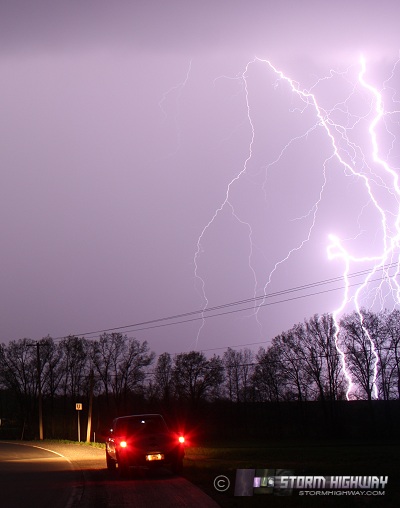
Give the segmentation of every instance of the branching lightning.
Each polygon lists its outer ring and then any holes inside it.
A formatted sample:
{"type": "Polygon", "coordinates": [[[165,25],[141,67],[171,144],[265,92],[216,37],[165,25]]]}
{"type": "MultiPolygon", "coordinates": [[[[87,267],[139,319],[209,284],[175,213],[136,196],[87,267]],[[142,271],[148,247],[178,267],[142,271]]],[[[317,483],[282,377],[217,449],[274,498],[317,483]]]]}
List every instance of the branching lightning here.
{"type": "MultiPolygon", "coordinates": [[[[250,140],[247,155],[241,169],[229,183],[223,200],[201,232],[197,242],[197,249],[194,256],[195,276],[199,284],[204,303],[203,311],[207,309],[209,302],[206,291],[206,283],[199,273],[198,259],[203,251],[202,243],[205,236],[223,210],[228,209],[234,219],[247,227],[249,240],[249,266],[254,277],[254,297],[258,286],[256,271],[252,264],[253,250],[253,230],[250,223],[239,216],[234,206],[231,190],[248,173],[248,167],[253,155],[253,147],[257,135],[252,112],[249,88],[249,68],[254,65],[265,65],[273,74],[277,81],[286,83],[291,91],[304,105],[304,110],[311,108],[315,118],[314,124],[303,134],[289,140],[282,148],[277,158],[265,166],[265,178],[262,187],[266,197],[268,171],[278,163],[292,144],[306,138],[317,129],[322,130],[330,146],[330,154],[322,165],[322,181],[318,197],[307,213],[311,223],[301,239],[284,257],[276,262],[263,283],[264,299],[276,271],[295,253],[301,250],[310,239],[314,230],[327,181],[327,163],[335,160],[345,176],[350,176],[364,188],[368,202],[379,218],[379,251],[371,255],[359,256],[352,253],[345,247],[347,241],[327,230],[328,245],[327,250],[329,260],[338,260],[344,265],[343,274],[344,289],[340,305],[332,312],[336,326],[335,342],[342,361],[343,370],[348,383],[347,398],[352,398],[355,386],[346,362],[346,355],[340,340],[340,316],[352,304],[359,317],[361,326],[370,343],[374,357],[373,396],[378,397],[376,381],[378,369],[378,357],[373,342],[363,322],[362,307],[366,294],[373,305],[379,297],[382,305],[385,300],[382,287],[386,284],[396,305],[400,300],[400,286],[396,279],[400,269],[400,262],[394,275],[390,276],[386,266],[398,260],[400,243],[400,191],[398,173],[381,156],[377,130],[383,125],[386,116],[400,111],[385,111],[383,96],[366,78],[367,70],[365,57],[360,57],[358,78],[352,88],[352,94],[364,94],[364,100],[371,104],[368,113],[361,117],[350,113],[348,104],[350,97],[328,110],[321,106],[314,90],[322,81],[331,79],[336,74],[332,70],[329,76],[322,78],[308,90],[302,90],[299,84],[279,70],[269,61],[256,57],[247,64],[242,74],[236,77],[243,85],[247,118],[250,129],[250,140]],[[353,295],[350,291],[349,272],[358,264],[367,265],[371,268],[353,295]],[[352,130],[362,120],[368,120],[367,147],[366,151],[356,140],[351,138],[352,130]],[[352,121],[347,125],[343,125],[334,120],[337,111],[345,112],[352,121]],[[378,271],[383,273],[382,282],[372,292],[369,288],[371,280],[378,271]]],[[[397,137],[386,128],[386,132],[392,136],[392,149],[397,137]]],[[[261,304],[255,305],[254,314],[257,319],[261,304]]],[[[204,318],[197,335],[197,343],[205,323],[204,318]]],[[[392,72],[393,77],[397,62],[392,72]]]]}

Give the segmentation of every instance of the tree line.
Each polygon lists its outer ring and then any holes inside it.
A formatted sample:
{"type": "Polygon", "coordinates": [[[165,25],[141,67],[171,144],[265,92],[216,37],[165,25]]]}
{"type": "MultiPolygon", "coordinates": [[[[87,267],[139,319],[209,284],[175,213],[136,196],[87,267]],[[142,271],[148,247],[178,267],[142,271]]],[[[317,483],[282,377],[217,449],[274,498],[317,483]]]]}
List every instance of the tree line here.
{"type": "MultiPolygon", "coordinates": [[[[332,314],[316,315],[276,336],[267,348],[260,348],[257,353],[247,348],[239,350],[228,348],[221,357],[216,355],[209,358],[202,352],[194,351],[172,355],[164,352],[156,359],[147,342],[141,342],[120,333],[103,333],[97,341],[71,335],[57,342],[48,336],[38,341],[23,339],[0,345],[0,417],[3,421],[16,420],[22,429],[35,427],[38,393],[42,394],[48,426],[47,434],[56,435],[70,432],[65,427],[70,416],[72,403],[94,397],[103,415],[112,416],[136,412],[138,408],[170,411],[174,408],[196,411],[205,404],[229,404],[238,408],[256,404],[317,402],[332,416],[337,402],[346,400],[346,393],[352,399],[372,402],[375,398],[387,401],[400,399],[400,310],[376,312],[362,310],[360,314],[354,313],[343,316],[337,329],[332,314]]],[[[97,426],[105,424],[100,414],[97,426]]]]}

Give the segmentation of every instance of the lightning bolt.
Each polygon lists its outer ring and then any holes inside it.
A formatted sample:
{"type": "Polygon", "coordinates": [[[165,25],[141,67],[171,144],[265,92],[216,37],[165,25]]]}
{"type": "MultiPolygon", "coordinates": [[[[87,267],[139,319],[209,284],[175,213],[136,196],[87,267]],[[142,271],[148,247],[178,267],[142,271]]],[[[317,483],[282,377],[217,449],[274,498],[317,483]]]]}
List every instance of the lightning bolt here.
{"type": "MultiPolygon", "coordinates": [[[[380,156],[377,129],[384,121],[387,115],[396,115],[400,111],[385,112],[382,93],[366,81],[366,59],[362,56],[359,62],[358,78],[347,98],[330,109],[324,109],[318,102],[315,91],[319,84],[336,76],[345,76],[349,69],[342,73],[331,70],[329,76],[320,79],[308,90],[301,89],[299,84],[276,67],[268,60],[256,57],[248,63],[241,74],[231,79],[239,79],[243,84],[247,117],[250,130],[250,141],[247,155],[241,169],[228,184],[223,200],[201,232],[194,257],[195,279],[199,284],[203,302],[203,319],[196,338],[196,346],[205,323],[204,315],[209,303],[206,292],[206,284],[199,272],[199,259],[203,251],[203,239],[223,211],[228,210],[233,218],[247,228],[249,240],[249,266],[254,278],[254,298],[257,292],[258,284],[255,268],[252,263],[254,248],[252,227],[250,223],[239,216],[233,203],[232,190],[244,177],[251,178],[248,167],[253,155],[256,132],[251,106],[249,87],[249,70],[252,65],[263,65],[276,77],[275,88],[282,82],[286,84],[302,105],[301,112],[312,109],[315,122],[306,132],[290,140],[281,150],[277,157],[264,168],[265,175],[262,187],[266,199],[268,172],[277,164],[292,145],[306,138],[317,129],[324,133],[331,152],[322,165],[322,182],[317,200],[305,215],[294,220],[309,219],[311,223],[302,238],[280,260],[276,261],[263,286],[264,299],[276,271],[295,253],[301,250],[311,237],[315,226],[327,181],[327,163],[335,160],[342,169],[345,176],[351,176],[364,187],[369,205],[374,208],[379,218],[380,226],[380,248],[378,253],[368,256],[355,256],[344,247],[346,241],[331,233],[328,235],[329,243],[327,248],[328,260],[340,260],[344,265],[343,277],[344,289],[341,304],[332,312],[336,327],[335,339],[336,347],[341,358],[343,370],[348,384],[347,399],[352,398],[355,387],[350,371],[346,364],[346,355],[340,340],[340,317],[350,304],[354,305],[364,332],[370,343],[374,359],[372,387],[374,398],[378,397],[377,383],[378,357],[373,341],[365,327],[361,308],[364,294],[368,293],[373,306],[380,295],[381,306],[386,299],[383,293],[384,282],[389,284],[391,294],[397,304],[400,296],[400,287],[396,280],[400,267],[398,263],[396,273],[391,276],[386,266],[398,257],[400,234],[400,190],[397,172],[380,156]],[[349,278],[350,270],[356,264],[373,265],[353,295],[350,290],[349,278]],[[369,153],[364,153],[363,147],[350,137],[361,122],[372,116],[368,129],[369,153]],[[365,94],[370,104],[369,112],[363,116],[352,114],[350,103],[355,94],[365,94]],[[383,271],[382,281],[373,293],[367,291],[377,271],[383,271]],[[341,124],[334,120],[338,112],[344,113],[347,124],[341,124]]],[[[258,312],[263,304],[264,300],[254,306],[254,314],[258,321],[258,312]]],[[[386,125],[386,132],[392,136],[392,151],[396,138],[386,125]]],[[[397,61],[391,76],[383,85],[389,90],[388,83],[395,73],[397,61]]],[[[394,104],[395,93],[391,97],[394,104]]]]}
{"type": "MultiPolygon", "coordinates": [[[[341,356],[343,369],[348,382],[346,396],[349,401],[352,396],[354,385],[345,362],[345,354],[339,343],[339,316],[350,302],[348,274],[352,263],[360,264],[366,262],[373,265],[356,291],[353,300],[355,309],[358,315],[362,329],[369,342],[374,359],[372,384],[373,396],[378,399],[377,377],[379,358],[373,341],[367,329],[364,325],[364,319],[361,309],[362,293],[367,289],[372,278],[378,271],[383,270],[382,281],[375,291],[375,295],[380,291],[384,282],[388,283],[396,295],[395,302],[399,302],[399,286],[396,280],[399,269],[398,263],[394,276],[390,276],[386,265],[392,263],[398,251],[400,236],[400,192],[397,173],[380,157],[378,139],[376,128],[385,116],[382,94],[365,80],[366,68],[366,61],[363,55],[360,59],[360,70],[358,78],[360,85],[370,93],[373,98],[375,113],[368,129],[371,147],[372,160],[383,173],[383,175],[372,172],[372,177],[358,173],[363,179],[369,195],[381,219],[382,248],[379,254],[374,256],[357,257],[350,254],[343,246],[339,238],[330,234],[331,243],[328,247],[328,255],[330,259],[341,257],[345,264],[345,270],[343,276],[345,283],[345,290],[341,306],[333,312],[336,328],[335,338],[336,346],[341,356]],[[387,200],[389,194],[394,199],[394,211],[386,210],[380,203],[387,200]],[[382,199],[373,189],[378,182],[378,189],[383,187],[387,192],[382,199]],[[388,177],[389,183],[385,184],[385,176],[388,177]]],[[[376,296],[371,300],[375,301],[376,296]]]]}
{"type": "Polygon", "coordinates": [[[164,120],[167,120],[168,116],[167,110],[165,105],[167,101],[170,96],[175,96],[175,106],[173,120],[177,140],[175,149],[163,158],[169,158],[174,156],[179,150],[181,146],[181,138],[182,134],[181,129],[179,122],[179,106],[183,90],[186,86],[189,80],[192,66],[192,60],[190,60],[186,73],[184,80],[173,86],[163,93],[158,103],[160,109],[164,120]]]}

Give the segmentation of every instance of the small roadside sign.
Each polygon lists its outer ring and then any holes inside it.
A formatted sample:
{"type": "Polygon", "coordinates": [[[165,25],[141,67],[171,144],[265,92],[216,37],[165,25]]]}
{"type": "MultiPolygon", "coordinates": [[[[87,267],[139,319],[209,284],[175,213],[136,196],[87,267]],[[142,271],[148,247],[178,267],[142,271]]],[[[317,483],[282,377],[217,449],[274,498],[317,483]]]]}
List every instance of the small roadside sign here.
{"type": "Polygon", "coordinates": [[[81,412],[83,407],[82,403],[76,403],[76,408],[78,420],[77,422],[78,428],[78,442],[80,442],[80,410],[81,412]]]}

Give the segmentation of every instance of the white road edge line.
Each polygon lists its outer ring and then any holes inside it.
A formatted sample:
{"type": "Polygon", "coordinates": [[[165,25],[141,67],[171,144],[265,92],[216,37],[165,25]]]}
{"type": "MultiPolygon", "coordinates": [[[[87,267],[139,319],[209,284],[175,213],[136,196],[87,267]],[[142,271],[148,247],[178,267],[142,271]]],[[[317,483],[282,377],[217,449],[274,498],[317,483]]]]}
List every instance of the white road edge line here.
{"type": "MultiPolygon", "coordinates": [[[[76,471],[73,465],[72,461],[63,455],[53,450],[35,445],[30,444],[11,441],[2,441],[3,443],[10,444],[16,444],[22,446],[31,447],[47,451],[56,455],[66,460],[70,465],[72,470],[76,471]]],[[[79,496],[79,489],[77,486],[73,486],[68,500],[64,508],[72,508],[75,502],[75,498],[79,496]]],[[[80,496],[82,496],[82,491],[80,496]]],[[[81,488],[82,490],[83,484],[81,488]]]]}

